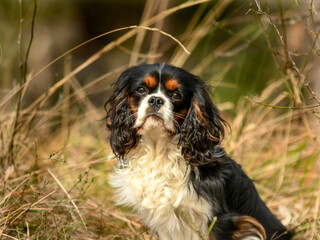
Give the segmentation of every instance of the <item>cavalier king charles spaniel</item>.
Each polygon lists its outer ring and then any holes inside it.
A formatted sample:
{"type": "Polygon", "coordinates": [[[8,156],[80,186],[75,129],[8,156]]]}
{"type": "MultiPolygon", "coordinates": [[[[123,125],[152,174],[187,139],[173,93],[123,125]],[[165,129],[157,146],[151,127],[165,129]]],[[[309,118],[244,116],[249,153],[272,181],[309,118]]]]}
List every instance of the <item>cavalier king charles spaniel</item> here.
{"type": "Polygon", "coordinates": [[[115,84],[112,95],[106,103],[107,115],[107,127],[111,131],[110,142],[113,151],[117,159],[117,165],[110,182],[115,189],[119,204],[132,207],[149,227],[156,232],[161,240],[192,240],[196,239],[239,240],[291,239],[291,235],[281,223],[271,212],[259,196],[253,183],[238,164],[228,156],[220,145],[223,136],[226,123],[222,118],[218,109],[212,102],[204,84],[199,78],[183,69],[166,64],[149,64],[132,67],[123,72],[115,84]]]}

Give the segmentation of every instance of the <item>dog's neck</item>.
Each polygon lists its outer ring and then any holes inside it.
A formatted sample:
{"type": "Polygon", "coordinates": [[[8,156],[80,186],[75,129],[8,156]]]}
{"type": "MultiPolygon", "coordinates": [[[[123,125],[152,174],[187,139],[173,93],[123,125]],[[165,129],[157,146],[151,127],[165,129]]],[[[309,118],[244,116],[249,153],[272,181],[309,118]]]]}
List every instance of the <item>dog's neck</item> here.
{"type": "Polygon", "coordinates": [[[156,120],[152,119],[148,119],[145,123],[143,128],[139,129],[138,133],[140,136],[139,144],[145,145],[148,148],[152,148],[156,150],[162,149],[169,145],[173,144],[177,146],[178,146],[178,141],[179,135],[177,134],[173,135],[173,134],[166,131],[162,123],[156,120]]]}
{"type": "Polygon", "coordinates": [[[156,229],[162,239],[199,239],[198,235],[192,230],[191,225],[200,231],[201,235],[205,234],[207,230],[207,222],[211,215],[211,208],[208,202],[203,199],[196,194],[190,181],[190,175],[191,169],[181,154],[181,150],[178,146],[179,138],[178,134],[173,136],[164,131],[163,127],[155,125],[152,127],[144,128],[136,147],[129,152],[127,156],[126,167],[121,169],[116,169],[116,173],[112,178],[111,183],[116,189],[119,198],[118,203],[134,207],[151,228],[156,229]]]}
{"type": "Polygon", "coordinates": [[[151,161],[164,161],[168,163],[171,162],[182,161],[183,157],[181,155],[181,150],[178,146],[179,139],[179,135],[172,136],[164,132],[160,129],[151,129],[144,133],[140,138],[136,148],[132,149],[128,156],[130,158],[134,158],[131,161],[138,157],[138,158],[143,157],[141,158],[147,157],[151,161]]]}
{"type": "Polygon", "coordinates": [[[179,135],[171,136],[164,131],[164,129],[157,125],[151,125],[144,129],[142,134],[136,147],[129,152],[126,157],[127,166],[124,170],[127,181],[135,184],[131,185],[136,198],[140,199],[142,206],[147,209],[157,209],[159,205],[158,201],[161,200],[162,204],[170,206],[179,204],[187,193],[188,177],[190,170],[185,161],[178,146],[179,135]]]}

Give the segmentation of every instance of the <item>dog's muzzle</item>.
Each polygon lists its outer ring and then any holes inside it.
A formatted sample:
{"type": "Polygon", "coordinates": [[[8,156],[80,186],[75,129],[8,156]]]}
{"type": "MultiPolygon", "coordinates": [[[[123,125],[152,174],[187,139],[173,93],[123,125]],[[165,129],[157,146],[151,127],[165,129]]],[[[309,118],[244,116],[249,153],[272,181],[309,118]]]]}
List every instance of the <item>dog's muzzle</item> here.
{"type": "Polygon", "coordinates": [[[165,101],[161,97],[153,96],[148,100],[148,103],[150,107],[150,111],[151,113],[155,113],[159,111],[159,109],[163,106],[165,101]]]}

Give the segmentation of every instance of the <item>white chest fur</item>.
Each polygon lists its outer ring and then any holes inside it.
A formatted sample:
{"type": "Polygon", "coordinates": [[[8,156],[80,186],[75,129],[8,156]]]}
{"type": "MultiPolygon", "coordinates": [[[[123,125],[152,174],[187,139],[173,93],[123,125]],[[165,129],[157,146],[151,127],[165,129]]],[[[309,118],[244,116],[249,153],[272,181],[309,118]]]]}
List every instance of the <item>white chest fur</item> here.
{"type": "Polygon", "coordinates": [[[207,223],[209,218],[211,218],[211,209],[209,203],[201,197],[197,196],[192,185],[189,181],[190,167],[186,163],[177,146],[178,141],[177,137],[172,138],[162,135],[162,131],[151,134],[144,135],[135,149],[131,150],[127,156],[127,165],[123,168],[117,168],[111,178],[111,185],[116,188],[116,192],[118,199],[118,204],[121,204],[133,207],[150,227],[158,233],[161,239],[171,239],[178,240],[199,239],[207,233],[207,223]]]}

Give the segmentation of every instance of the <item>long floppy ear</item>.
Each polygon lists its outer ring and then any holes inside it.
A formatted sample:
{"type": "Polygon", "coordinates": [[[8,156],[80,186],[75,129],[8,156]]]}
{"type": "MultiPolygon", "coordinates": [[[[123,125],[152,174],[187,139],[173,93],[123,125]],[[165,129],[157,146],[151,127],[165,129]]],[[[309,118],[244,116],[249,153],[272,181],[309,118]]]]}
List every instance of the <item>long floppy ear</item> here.
{"type": "Polygon", "coordinates": [[[111,96],[105,104],[105,108],[107,112],[106,118],[106,122],[107,127],[111,132],[110,140],[110,144],[115,155],[122,160],[124,160],[124,156],[136,145],[137,141],[137,136],[136,132],[133,128],[134,122],[135,121],[134,116],[131,112],[131,110],[128,99],[129,89],[129,85],[130,75],[127,71],[123,72],[117,81],[114,85],[114,90],[111,96]],[[108,105],[110,106],[108,110],[108,105]]]}
{"type": "Polygon", "coordinates": [[[220,143],[224,136],[224,126],[226,123],[222,118],[218,109],[212,102],[205,88],[205,84],[201,82],[195,89],[188,114],[181,127],[181,132],[179,144],[181,147],[185,160],[193,166],[198,166],[208,164],[214,164],[218,159],[215,147],[220,143]]]}

